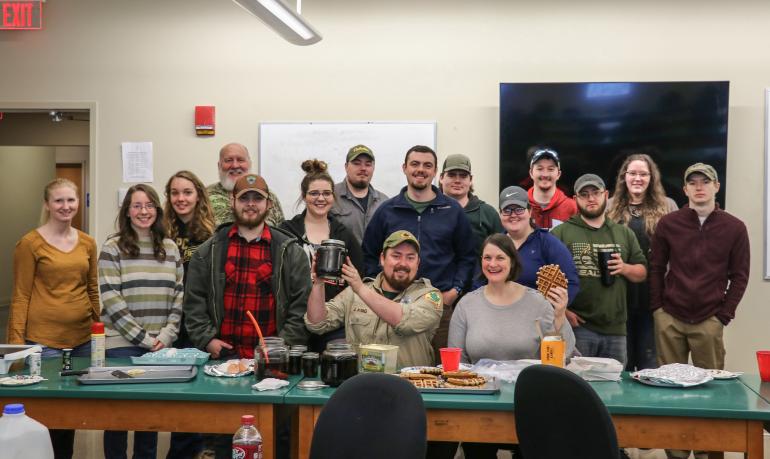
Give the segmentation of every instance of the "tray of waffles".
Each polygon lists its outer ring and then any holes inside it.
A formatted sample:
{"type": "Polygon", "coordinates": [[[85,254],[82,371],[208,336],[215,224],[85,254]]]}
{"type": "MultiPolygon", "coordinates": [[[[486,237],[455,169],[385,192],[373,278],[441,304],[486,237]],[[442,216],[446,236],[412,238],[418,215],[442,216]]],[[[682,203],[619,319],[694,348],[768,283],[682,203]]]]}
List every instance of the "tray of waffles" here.
{"type": "Polygon", "coordinates": [[[568,286],[568,282],[565,274],[560,269],[559,265],[553,264],[548,264],[540,267],[537,272],[537,278],[536,282],[537,290],[546,297],[551,288],[556,287],[562,287],[566,289],[568,286]]]}
{"type": "Polygon", "coordinates": [[[494,394],[500,392],[500,382],[495,378],[482,376],[472,371],[465,369],[449,372],[445,372],[441,368],[424,366],[426,367],[408,367],[401,370],[399,376],[407,380],[415,386],[420,392],[427,393],[485,394],[494,394]]]}

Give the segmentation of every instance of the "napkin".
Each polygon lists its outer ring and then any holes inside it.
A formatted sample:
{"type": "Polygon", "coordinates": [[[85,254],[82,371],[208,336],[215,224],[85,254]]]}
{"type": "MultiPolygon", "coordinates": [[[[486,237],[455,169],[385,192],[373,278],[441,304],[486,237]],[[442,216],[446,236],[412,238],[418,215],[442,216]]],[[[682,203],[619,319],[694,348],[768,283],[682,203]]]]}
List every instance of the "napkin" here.
{"type": "Polygon", "coordinates": [[[276,390],[289,385],[289,381],[272,378],[266,378],[256,384],[252,385],[252,389],[259,391],[276,390]]]}
{"type": "Polygon", "coordinates": [[[622,364],[618,361],[610,358],[590,357],[573,357],[565,369],[567,369],[577,374],[587,381],[620,381],[623,368],[622,364]]]}

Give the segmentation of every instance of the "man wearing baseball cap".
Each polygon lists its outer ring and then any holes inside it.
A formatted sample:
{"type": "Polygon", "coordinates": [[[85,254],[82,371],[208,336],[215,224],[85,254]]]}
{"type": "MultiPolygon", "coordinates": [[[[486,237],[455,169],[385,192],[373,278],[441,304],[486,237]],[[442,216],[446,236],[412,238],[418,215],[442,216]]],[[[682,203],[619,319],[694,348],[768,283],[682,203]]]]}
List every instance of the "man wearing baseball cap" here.
{"type": "Polygon", "coordinates": [[[632,230],[607,218],[605,214],[608,196],[604,181],[595,174],[584,174],[576,180],[574,188],[576,201],[579,213],[553,229],[551,233],[563,242],[570,251],[577,270],[580,282],[580,290],[568,309],[566,314],[576,336],[576,346],[583,356],[614,358],[625,366],[626,358],[626,282],[642,282],[647,276],[646,259],[632,230]],[[604,266],[600,266],[600,251],[610,258],[604,266]],[[603,271],[609,275],[602,276],[603,271]]]}
{"type": "MultiPolygon", "coordinates": [[[[653,313],[659,364],[687,363],[690,357],[694,366],[710,369],[723,369],[725,353],[722,330],[735,316],[735,311],[746,289],[750,268],[749,238],[746,227],[742,221],[720,209],[715,199],[720,187],[716,170],[710,165],[697,163],[688,167],[684,175],[684,190],[689,202],[685,207],[661,217],[652,239],[650,265],[650,302],[653,313]]],[[[689,457],[689,451],[667,451],[670,458],[689,457]]],[[[695,458],[707,458],[707,453],[696,452],[695,458]]]]}
{"type": "Polygon", "coordinates": [[[250,310],[259,324],[264,336],[280,336],[289,344],[305,344],[308,336],[302,317],[305,312],[310,288],[310,274],[306,256],[296,239],[283,231],[265,224],[271,204],[269,187],[261,175],[245,174],[234,183],[231,206],[235,222],[220,227],[210,239],[200,246],[190,262],[183,307],[186,326],[190,337],[195,346],[210,353],[215,360],[231,355],[251,359],[259,337],[245,314],[250,310]]]}
{"type": "Polygon", "coordinates": [[[577,213],[577,209],[575,201],[569,197],[556,186],[561,175],[560,160],[558,153],[551,148],[536,145],[528,150],[527,158],[529,165],[529,174],[533,181],[533,185],[528,191],[528,198],[530,203],[532,218],[538,227],[548,229],[553,228],[577,213]]]}
{"type": "Polygon", "coordinates": [[[389,235],[383,243],[380,258],[382,270],[374,279],[362,279],[348,258],[342,269],[342,277],[349,284],[347,288],[330,301],[324,302],[324,281],[314,274],[312,290],[308,299],[305,324],[312,333],[322,334],[344,325],[347,342],[354,345],[367,344],[387,344],[399,346],[397,367],[433,365],[434,357],[431,341],[442,315],[441,293],[426,278],[416,278],[420,260],[420,244],[411,232],[403,230],[398,230],[389,235]]]}
{"type": "Polygon", "coordinates": [[[447,196],[456,200],[463,209],[470,223],[474,236],[474,246],[477,257],[482,243],[490,234],[502,233],[503,229],[496,209],[483,201],[473,194],[473,176],[471,172],[471,161],[467,156],[460,154],[448,155],[444,162],[439,180],[441,191],[447,196]]]}
{"type": "MultiPolygon", "coordinates": [[[[219,172],[219,182],[210,185],[206,188],[217,225],[232,222],[234,217],[230,203],[235,182],[244,175],[249,173],[252,163],[248,150],[244,145],[237,143],[228,143],[221,148],[219,154],[219,160],[217,164],[219,172]]],[[[266,222],[272,226],[278,226],[284,219],[281,206],[276,196],[270,191],[271,206],[268,211],[266,222]]]]}
{"type": "Polygon", "coordinates": [[[330,212],[351,231],[359,244],[362,242],[364,231],[370,220],[381,203],[388,199],[385,194],[375,189],[371,184],[375,166],[375,159],[373,151],[365,145],[357,145],[350,148],[346,157],[345,168],[346,176],[344,180],[334,186],[334,192],[337,197],[330,212]]]}

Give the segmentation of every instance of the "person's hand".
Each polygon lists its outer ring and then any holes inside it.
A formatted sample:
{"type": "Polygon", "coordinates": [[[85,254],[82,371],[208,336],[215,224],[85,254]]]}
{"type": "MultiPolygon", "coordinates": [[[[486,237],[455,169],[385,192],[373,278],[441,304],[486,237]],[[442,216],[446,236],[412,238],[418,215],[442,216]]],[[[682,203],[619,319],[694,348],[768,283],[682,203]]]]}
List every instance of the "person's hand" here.
{"type": "Polygon", "coordinates": [[[323,283],[323,279],[318,276],[317,277],[316,270],[316,254],[312,255],[311,270],[311,280],[313,285],[322,285],[323,283]]]}
{"type": "Polygon", "coordinates": [[[611,254],[611,258],[608,262],[609,271],[611,275],[624,275],[624,270],[626,265],[622,259],[620,253],[615,252],[611,254]]]}
{"type": "Polygon", "coordinates": [[[567,307],[568,299],[568,294],[566,289],[562,287],[551,287],[548,292],[547,299],[554,307],[554,311],[557,316],[565,313],[567,307]]]}
{"type": "Polygon", "coordinates": [[[349,257],[347,257],[345,262],[342,267],[342,277],[352,289],[357,295],[362,286],[364,285],[359,273],[353,265],[349,257]]]}
{"type": "Polygon", "coordinates": [[[155,342],[151,348],[151,352],[155,352],[165,348],[165,346],[163,342],[157,339],[156,338],[155,342]]]}
{"type": "Polygon", "coordinates": [[[221,340],[214,338],[206,346],[206,351],[210,353],[213,359],[219,359],[224,350],[232,350],[233,346],[221,340]]]}
{"type": "Polygon", "coordinates": [[[442,299],[444,306],[450,307],[454,305],[459,295],[456,289],[453,288],[442,293],[442,299]]]}
{"type": "Polygon", "coordinates": [[[575,328],[580,327],[580,324],[585,323],[585,320],[583,319],[577,314],[567,309],[565,312],[566,317],[572,328],[575,328]]]}

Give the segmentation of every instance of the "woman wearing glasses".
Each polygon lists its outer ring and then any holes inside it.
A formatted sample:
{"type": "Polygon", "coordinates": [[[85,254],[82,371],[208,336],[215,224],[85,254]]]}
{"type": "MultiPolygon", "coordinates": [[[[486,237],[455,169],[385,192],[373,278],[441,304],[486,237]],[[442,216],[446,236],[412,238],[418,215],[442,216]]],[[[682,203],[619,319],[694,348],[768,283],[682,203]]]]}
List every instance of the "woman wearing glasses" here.
{"type": "MultiPolygon", "coordinates": [[[[303,202],[305,206],[303,212],[282,223],[280,228],[290,233],[299,240],[308,257],[308,262],[311,263],[316,250],[324,240],[329,239],[339,240],[345,243],[349,258],[359,272],[363,272],[363,258],[360,244],[356,240],[351,231],[333,216],[330,212],[335,200],[334,187],[334,181],[328,173],[326,163],[316,159],[304,161],[301,166],[306,175],[300,183],[301,193],[298,203],[303,202]]],[[[336,339],[344,339],[344,327],[318,337],[314,335],[310,338],[309,347],[315,350],[322,350],[327,342],[336,339]]],[[[331,283],[327,282],[325,286],[325,297],[327,301],[331,299],[343,290],[345,286],[340,283],[331,283]]]]}
{"type": "MultiPolygon", "coordinates": [[[[652,158],[646,154],[633,154],[628,156],[620,167],[613,196],[608,203],[608,217],[615,222],[628,226],[635,234],[642,250],[649,262],[650,242],[656,226],[662,216],[678,209],[676,203],[665,195],[659,170],[652,158]]],[[[627,359],[626,369],[630,371],[657,367],[654,334],[654,324],[652,314],[649,309],[649,284],[645,281],[641,283],[627,283],[627,359]]]]}
{"type": "MultiPolygon", "coordinates": [[[[48,183],[44,190],[41,217],[41,226],[25,234],[16,245],[13,264],[14,274],[13,293],[9,311],[7,340],[9,344],[38,344],[43,346],[42,357],[59,357],[65,348],[73,349],[72,355],[86,357],[90,355],[91,322],[99,320],[99,300],[97,278],[97,248],[94,239],[71,226],[79,205],[77,186],[69,180],[59,178],[48,183]]],[[[73,453],[74,430],[52,430],[50,432],[56,458],[71,458],[73,453]]]]}
{"type": "Polygon", "coordinates": [[[536,290],[537,271],[543,266],[549,264],[557,264],[568,279],[567,297],[570,304],[579,291],[579,280],[572,256],[564,244],[545,229],[538,228],[533,222],[527,192],[522,188],[515,186],[509,186],[500,193],[500,218],[506,234],[513,242],[518,252],[521,263],[521,272],[516,282],[536,290]]]}
{"type": "MultiPolygon", "coordinates": [[[[128,189],[117,218],[118,231],[105,242],[99,258],[98,269],[99,286],[103,303],[102,318],[105,326],[107,357],[130,357],[170,347],[177,337],[182,313],[183,285],[183,265],[176,243],[167,238],[163,221],[163,213],[157,193],[150,185],[138,184],[128,189]]],[[[157,453],[157,432],[134,432],[134,458],[155,458],[157,453]]],[[[127,432],[104,431],[104,451],[106,459],[126,457],[127,432]]]]}

